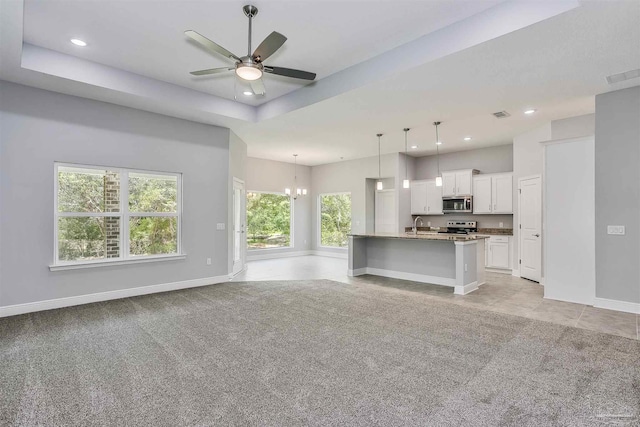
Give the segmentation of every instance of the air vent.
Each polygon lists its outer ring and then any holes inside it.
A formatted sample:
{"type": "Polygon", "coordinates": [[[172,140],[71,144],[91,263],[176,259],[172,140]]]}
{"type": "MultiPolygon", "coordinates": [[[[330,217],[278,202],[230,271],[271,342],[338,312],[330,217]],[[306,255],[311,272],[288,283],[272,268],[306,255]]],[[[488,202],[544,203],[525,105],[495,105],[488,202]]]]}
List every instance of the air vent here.
{"type": "Polygon", "coordinates": [[[510,116],[510,115],[508,112],[504,111],[499,111],[492,114],[497,118],[506,118],[510,116]]]}
{"type": "Polygon", "coordinates": [[[606,77],[606,79],[609,84],[613,84],[621,82],[627,80],[640,77],[640,69],[634,69],[636,70],[631,70],[621,73],[611,75],[606,77]]]}

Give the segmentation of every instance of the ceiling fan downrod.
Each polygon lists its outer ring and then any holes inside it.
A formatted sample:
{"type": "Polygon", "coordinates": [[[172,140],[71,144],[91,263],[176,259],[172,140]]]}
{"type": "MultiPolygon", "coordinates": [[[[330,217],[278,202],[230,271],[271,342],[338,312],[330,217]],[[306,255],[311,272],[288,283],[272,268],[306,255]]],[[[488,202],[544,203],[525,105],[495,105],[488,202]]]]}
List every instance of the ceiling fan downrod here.
{"type": "Polygon", "coordinates": [[[244,14],[249,18],[248,45],[247,57],[251,57],[252,53],[252,48],[251,44],[252,38],[252,18],[256,16],[258,12],[257,6],[249,5],[244,5],[243,10],[244,14]]]}

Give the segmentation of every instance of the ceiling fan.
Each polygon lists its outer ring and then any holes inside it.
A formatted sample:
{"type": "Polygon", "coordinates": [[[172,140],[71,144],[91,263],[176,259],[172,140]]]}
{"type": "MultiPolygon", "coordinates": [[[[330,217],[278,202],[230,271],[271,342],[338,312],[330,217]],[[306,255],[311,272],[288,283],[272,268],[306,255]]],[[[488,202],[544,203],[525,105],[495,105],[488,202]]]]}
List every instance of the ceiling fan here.
{"type": "Polygon", "coordinates": [[[263,73],[267,73],[306,80],[315,80],[315,73],[293,69],[266,65],[262,63],[280,48],[288,38],[275,31],[265,38],[252,54],[251,49],[252,19],[258,14],[258,9],[251,5],[245,5],[242,9],[249,20],[248,35],[248,52],[246,56],[240,57],[231,52],[193,30],[186,30],[185,34],[210,52],[222,55],[235,61],[235,65],[231,67],[224,67],[194,71],[189,74],[197,76],[215,74],[234,70],[237,76],[249,82],[254,94],[264,95],[265,89],[262,79],[263,73]]]}

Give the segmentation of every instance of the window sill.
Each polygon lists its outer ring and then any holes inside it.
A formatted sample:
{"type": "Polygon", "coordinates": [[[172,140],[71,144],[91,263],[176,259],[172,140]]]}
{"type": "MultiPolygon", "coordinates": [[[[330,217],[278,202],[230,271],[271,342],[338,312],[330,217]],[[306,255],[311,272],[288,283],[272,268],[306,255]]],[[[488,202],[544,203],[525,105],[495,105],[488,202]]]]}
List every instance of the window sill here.
{"type": "Polygon", "coordinates": [[[295,248],[292,246],[285,246],[281,247],[261,248],[247,248],[247,252],[251,252],[256,251],[256,252],[263,251],[282,250],[293,249],[295,248]]]}
{"type": "Polygon", "coordinates": [[[168,261],[181,260],[186,259],[186,254],[179,254],[177,255],[172,255],[154,256],[128,259],[124,260],[119,260],[107,261],[103,260],[64,264],[57,264],[48,266],[50,271],[59,271],[92,268],[114,266],[137,264],[153,262],[168,261]]]}

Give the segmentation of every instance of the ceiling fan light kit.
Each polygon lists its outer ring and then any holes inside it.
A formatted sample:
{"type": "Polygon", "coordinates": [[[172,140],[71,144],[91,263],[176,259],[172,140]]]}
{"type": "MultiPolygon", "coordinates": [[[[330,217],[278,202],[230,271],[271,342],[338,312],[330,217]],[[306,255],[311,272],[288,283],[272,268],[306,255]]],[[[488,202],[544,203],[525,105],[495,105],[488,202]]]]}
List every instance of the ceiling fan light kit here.
{"type": "Polygon", "coordinates": [[[221,46],[193,30],[185,30],[185,34],[210,52],[235,61],[234,67],[223,67],[194,71],[190,73],[196,76],[209,75],[234,70],[238,77],[250,82],[254,95],[265,95],[265,89],[261,79],[265,73],[306,80],[315,80],[317,74],[305,71],[281,67],[273,67],[262,64],[265,60],[277,51],[287,40],[285,36],[275,31],[265,38],[255,51],[251,54],[252,20],[258,13],[257,7],[250,5],[245,5],[242,10],[249,20],[248,31],[248,43],[247,56],[239,57],[221,46]]]}

